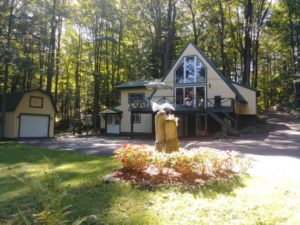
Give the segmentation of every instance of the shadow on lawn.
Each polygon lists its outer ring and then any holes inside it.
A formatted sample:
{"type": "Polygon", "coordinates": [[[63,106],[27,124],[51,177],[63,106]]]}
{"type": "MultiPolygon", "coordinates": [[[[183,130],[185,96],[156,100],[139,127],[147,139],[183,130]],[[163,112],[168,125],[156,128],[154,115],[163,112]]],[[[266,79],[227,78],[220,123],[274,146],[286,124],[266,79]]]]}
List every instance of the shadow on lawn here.
{"type": "Polygon", "coordinates": [[[168,185],[164,185],[155,187],[151,186],[133,185],[133,186],[138,188],[139,190],[146,191],[156,192],[161,191],[165,192],[169,191],[173,191],[175,192],[184,194],[185,193],[190,193],[194,195],[196,197],[211,198],[212,199],[216,198],[220,195],[234,195],[234,190],[238,188],[242,188],[245,187],[245,180],[249,178],[249,174],[245,174],[243,175],[235,175],[225,179],[226,178],[222,179],[207,181],[207,183],[201,186],[191,186],[187,185],[187,186],[182,185],[180,186],[168,185]]]}
{"type": "Polygon", "coordinates": [[[149,221],[158,221],[154,214],[149,219],[149,213],[145,212],[144,208],[144,201],[147,201],[149,194],[133,189],[129,184],[120,184],[106,185],[103,181],[103,176],[117,168],[119,164],[108,157],[90,156],[74,152],[69,152],[50,150],[24,145],[18,145],[12,142],[10,143],[0,143],[0,224],[22,224],[21,216],[18,210],[22,211],[27,218],[32,218],[32,214],[39,212],[40,206],[35,194],[24,184],[19,181],[15,176],[23,177],[27,174],[33,179],[43,182],[45,179],[43,172],[47,167],[47,161],[45,155],[54,167],[57,175],[60,177],[63,188],[68,194],[63,201],[64,206],[72,205],[67,219],[74,221],[80,217],[95,215],[99,218],[99,222],[92,224],[106,224],[110,223],[119,224],[149,224],[149,221]]]}
{"type": "Polygon", "coordinates": [[[14,143],[1,144],[0,145],[0,198],[3,197],[6,199],[0,199],[0,223],[8,224],[20,224],[21,219],[18,210],[22,211],[29,217],[34,213],[38,212],[39,205],[33,193],[12,175],[24,176],[26,174],[34,175],[34,179],[42,180],[45,178],[41,175],[47,164],[45,156],[49,159],[54,166],[64,188],[68,192],[63,201],[64,206],[72,205],[68,219],[73,222],[80,217],[91,215],[96,215],[98,218],[98,222],[93,224],[159,224],[159,216],[147,208],[147,203],[157,194],[161,194],[170,192],[185,193],[190,193],[199,198],[215,198],[219,195],[233,195],[235,189],[244,186],[243,177],[233,177],[227,180],[222,180],[210,182],[201,188],[183,187],[164,187],[152,189],[124,183],[105,184],[102,179],[106,174],[117,168],[119,164],[107,157],[91,156],[74,152],[69,152],[50,150],[24,145],[18,145],[14,143]],[[40,168],[40,172],[36,174],[37,168],[40,168]],[[35,172],[32,172],[31,168],[35,168],[35,172]]]}

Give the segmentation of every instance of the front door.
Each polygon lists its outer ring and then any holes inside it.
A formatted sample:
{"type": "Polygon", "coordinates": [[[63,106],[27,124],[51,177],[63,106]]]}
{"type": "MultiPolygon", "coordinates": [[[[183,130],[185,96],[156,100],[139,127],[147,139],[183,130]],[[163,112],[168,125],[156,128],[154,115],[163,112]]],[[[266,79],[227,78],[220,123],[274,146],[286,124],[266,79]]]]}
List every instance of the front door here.
{"type": "Polygon", "coordinates": [[[120,120],[118,115],[107,115],[107,133],[110,134],[119,134],[120,132],[120,120]]]}

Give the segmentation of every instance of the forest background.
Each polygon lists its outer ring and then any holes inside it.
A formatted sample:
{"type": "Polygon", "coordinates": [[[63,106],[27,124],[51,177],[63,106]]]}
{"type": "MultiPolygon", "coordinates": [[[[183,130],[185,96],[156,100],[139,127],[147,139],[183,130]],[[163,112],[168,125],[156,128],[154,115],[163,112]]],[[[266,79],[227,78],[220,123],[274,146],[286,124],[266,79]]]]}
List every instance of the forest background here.
{"type": "Polygon", "coordinates": [[[119,105],[119,93],[116,86],[129,80],[150,80],[160,78],[165,74],[187,43],[191,41],[200,47],[226,77],[247,86],[255,88],[259,91],[258,108],[262,110],[274,104],[287,104],[292,102],[293,84],[293,76],[297,71],[300,60],[300,0],[295,0],[152,0],[0,0],[0,70],[1,92],[5,97],[6,93],[40,88],[52,94],[58,111],[57,119],[67,122],[80,118],[81,113],[91,114],[93,127],[99,126],[99,111],[103,108],[119,105]]]}

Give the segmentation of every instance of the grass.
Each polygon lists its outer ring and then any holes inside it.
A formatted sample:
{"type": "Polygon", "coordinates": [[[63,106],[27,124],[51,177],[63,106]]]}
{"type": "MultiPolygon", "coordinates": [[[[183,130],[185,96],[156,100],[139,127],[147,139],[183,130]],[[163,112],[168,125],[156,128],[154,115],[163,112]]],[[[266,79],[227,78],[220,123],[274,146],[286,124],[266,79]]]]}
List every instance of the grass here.
{"type": "Polygon", "coordinates": [[[72,213],[69,216],[71,220],[90,215],[96,215],[100,224],[208,224],[299,224],[300,218],[300,181],[283,178],[252,177],[234,178],[227,182],[212,182],[201,189],[177,188],[160,188],[153,190],[124,183],[114,184],[103,184],[102,177],[121,165],[108,157],[92,156],[79,153],[47,149],[17,144],[13,142],[0,143],[0,224],[18,224],[20,217],[18,210],[30,214],[34,212],[37,207],[35,199],[26,186],[17,180],[14,176],[29,174],[39,179],[43,179],[43,172],[47,165],[45,155],[55,165],[56,171],[62,180],[62,184],[67,191],[68,196],[64,201],[64,205],[72,205],[71,209],[72,213]]]}

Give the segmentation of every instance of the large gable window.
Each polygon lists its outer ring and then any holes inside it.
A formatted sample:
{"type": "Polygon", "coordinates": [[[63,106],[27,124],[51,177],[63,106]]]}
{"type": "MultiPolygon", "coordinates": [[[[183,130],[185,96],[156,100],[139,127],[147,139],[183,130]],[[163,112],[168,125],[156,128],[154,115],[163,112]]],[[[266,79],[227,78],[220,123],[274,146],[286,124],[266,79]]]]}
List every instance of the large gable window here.
{"type": "Polygon", "coordinates": [[[185,83],[197,83],[206,82],[206,70],[204,65],[199,59],[197,56],[187,56],[182,59],[175,71],[175,82],[176,84],[185,83]]]}

